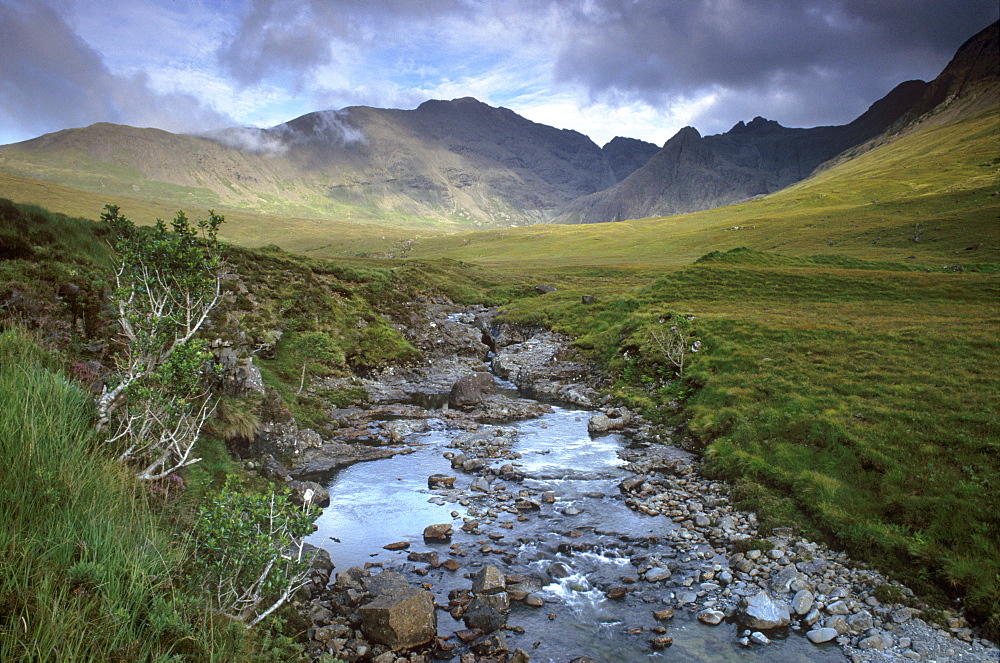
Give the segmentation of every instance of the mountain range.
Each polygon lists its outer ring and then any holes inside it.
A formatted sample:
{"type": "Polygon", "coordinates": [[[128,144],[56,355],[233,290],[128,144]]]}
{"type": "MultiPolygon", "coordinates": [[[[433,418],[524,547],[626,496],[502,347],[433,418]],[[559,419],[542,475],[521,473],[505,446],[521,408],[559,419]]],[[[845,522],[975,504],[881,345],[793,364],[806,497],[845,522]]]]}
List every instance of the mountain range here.
{"type": "Polygon", "coordinates": [[[385,222],[399,225],[430,224],[446,227],[510,226],[546,222],[603,222],[704,210],[771,193],[803,179],[832,159],[864,151],[866,145],[889,140],[915,123],[952,109],[998,103],[998,28],[996,22],[964,44],[934,82],[904,81],[849,125],[789,129],[760,116],[718,135],[705,136],[687,126],[660,147],[640,140],[618,137],[601,147],[579,132],[547,126],[470,98],[426,101],[413,111],[356,107],[311,113],[269,129],[236,128],[198,136],[103,123],[56,132],[0,148],[0,172],[115,196],[125,194],[185,207],[232,209],[270,214],[385,222]]]}

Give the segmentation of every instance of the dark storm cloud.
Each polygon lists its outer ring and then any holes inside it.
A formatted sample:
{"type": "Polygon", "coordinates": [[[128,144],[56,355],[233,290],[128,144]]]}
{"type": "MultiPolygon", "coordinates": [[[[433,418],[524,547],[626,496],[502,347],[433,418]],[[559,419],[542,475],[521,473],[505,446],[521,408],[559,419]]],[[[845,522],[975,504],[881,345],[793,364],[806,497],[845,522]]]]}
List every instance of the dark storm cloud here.
{"type": "Polygon", "coordinates": [[[720,100],[710,112],[717,124],[761,113],[797,125],[848,121],[906,78],[935,76],[963,41],[998,17],[996,0],[669,0],[661,2],[599,0],[583,4],[567,2],[564,9],[574,26],[555,62],[556,79],[585,85],[595,97],[641,99],[656,105],[676,98],[718,91],[720,100]]]}
{"type": "Polygon", "coordinates": [[[428,96],[473,94],[541,121],[601,135],[608,132],[673,132],[683,121],[711,134],[760,114],[792,127],[848,122],[904,79],[935,77],[962,41],[998,17],[997,0],[420,0],[185,0],[0,0],[0,137],[9,140],[102,120],[184,131],[201,131],[235,123],[274,124],[299,114],[356,103],[411,108],[428,96]]]}
{"type": "Polygon", "coordinates": [[[0,122],[34,134],[103,121],[155,126],[176,130],[223,125],[232,121],[223,115],[206,108],[193,96],[181,94],[157,94],[150,90],[145,75],[119,76],[110,72],[99,55],[77,35],[56,11],[44,2],[0,2],[0,63],[0,122]]]}
{"type": "Polygon", "coordinates": [[[219,62],[232,77],[243,85],[256,84],[269,77],[283,77],[301,85],[312,69],[330,64],[334,59],[332,44],[339,41],[354,44],[359,48],[386,46],[392,40],[405,38],[406,25],[410,22],[466,13],[467,5],[459,0],[384,0],[377,2],[370,0],[249,0],[242,11],[237,28],[224,42],[219,51],[219,62]]]}

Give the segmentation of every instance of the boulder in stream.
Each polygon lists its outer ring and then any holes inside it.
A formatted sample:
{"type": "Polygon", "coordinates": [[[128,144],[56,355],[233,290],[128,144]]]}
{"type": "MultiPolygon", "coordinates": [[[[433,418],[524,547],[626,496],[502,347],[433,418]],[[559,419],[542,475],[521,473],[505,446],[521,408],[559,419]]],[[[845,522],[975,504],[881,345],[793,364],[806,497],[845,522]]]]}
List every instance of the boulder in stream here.
{"type": "Polygon", "coordinates": [[[474,601],[464,613],[462,618],[467,627],[471,629],[478,629],[486,633],[491,633],[503,627],[506,622],[506,617],[498,610],[485,602],[478,601],[474,601]]]}
{"type": "Polygon", "coordinates": [[[442,474],[435,474],[428,477],[428,489],[441,488],[449,489],[453,488],[456,477],[452,477],[442,474]]]}
{"type": "Polygon", "coordinates": [[[461,377],[453,385],[449,395],[449,406],[459,408],[472,407],[483,401],[485,397],[496,394],[497,390],[493,376],[486,372],[478,372],[473,374],[461,377]]]}
{"type": "Polygon", "coordinates": [[[504,591],[506,586],[505,577],[497,568],[491,565],[486,565],[473,576],[473,581],[472,592],[478,595],[487,594],[496,594],[504,591]]]}
{"type": "Polygon", "coordinates": [[[433,596],[430,591],[409,587],[398,587],[389,590],[361,607],[362,630],[370,638],[388,646],[394,650],[401,650],[421,645],[433,640],[437,632],[437,623],[433,596]]]}

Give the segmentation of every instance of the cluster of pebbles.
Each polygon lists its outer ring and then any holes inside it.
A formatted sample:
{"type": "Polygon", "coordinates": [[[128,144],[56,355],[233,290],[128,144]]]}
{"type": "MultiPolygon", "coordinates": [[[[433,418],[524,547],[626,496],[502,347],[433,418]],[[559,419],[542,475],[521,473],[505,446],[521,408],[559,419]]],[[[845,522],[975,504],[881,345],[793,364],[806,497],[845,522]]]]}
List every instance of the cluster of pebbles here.
{"type": "MultiPolygon", "coordinates": [[[[1000,660],[1000,651],[993,642],[979,638],[963,617],[953,613],[943,624],[926,621],[911,590],[839,552],[798,537],[791,528],[775,528],[771,535],[760,539],[755,514],[737,511],[729,504],[727,485],[702,477],[695,458],[673,447],[649,447],[625,452],[634,475],[619,485],[630,508],[649,515],[664,515],[677,526],[665,534],[672,548],[688,558],[701,558],[705,563],[699,575],[687,575],[679,584],[676,594],[677,608],[694,612],[702,623],[717,624],[729,619],[748,626],[739,639],[742,646],[768,645],[767,630],[786,627],[804,632],[811,643],[837,642],[850,659],[858,663],[893,660],[977,663],[1000,660]],[[882,602],[877,596],[901,600],[882,602]]],[[[649,559],[636,569],[646,582],[670,581],[669,569],[649,559]]]]}

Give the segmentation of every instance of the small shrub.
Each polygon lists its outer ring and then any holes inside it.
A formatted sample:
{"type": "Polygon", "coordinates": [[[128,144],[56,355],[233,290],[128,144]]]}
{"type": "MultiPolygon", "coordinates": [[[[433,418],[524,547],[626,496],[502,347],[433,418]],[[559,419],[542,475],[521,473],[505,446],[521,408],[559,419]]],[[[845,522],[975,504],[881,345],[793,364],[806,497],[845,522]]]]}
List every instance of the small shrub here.
{"type": "Polygon", "coordinates": [[[757,550],[764,552],[774,549],[774,543],[766,540],[751,538],[737,540],[733,544],[733,553],[745,553],[751,550],[757,550]]]}
{"type": "Polygon", "coordinates": [[[221,613],[252,628],[278,608],[304,583],[310,560],[303,553],[302,537],[312,532],[312,522],[321,510],[308,506],[299,509],[289,501],[288,492],[252,493],[244,492],[238,479],[230,477],[222,490],[210,495],[199,509],[191,536],[195,551],[193,575],[221,613]]]}
{"type": "Polygon", "coordinates": [[[103,566],[97,563],[80,561],[75,563],[67,570],[66,575],[67,581],[74,591],[90,593],[96,591],[104,582],[105,574],[105,570],[103,566]]]}
{"type": "Polygon", "coordinates": [[[887,583],[883,583],[875,587],[873,594],[876,599],[882,603],[904,603],[907,599],[901,587],[887,583]]]}

